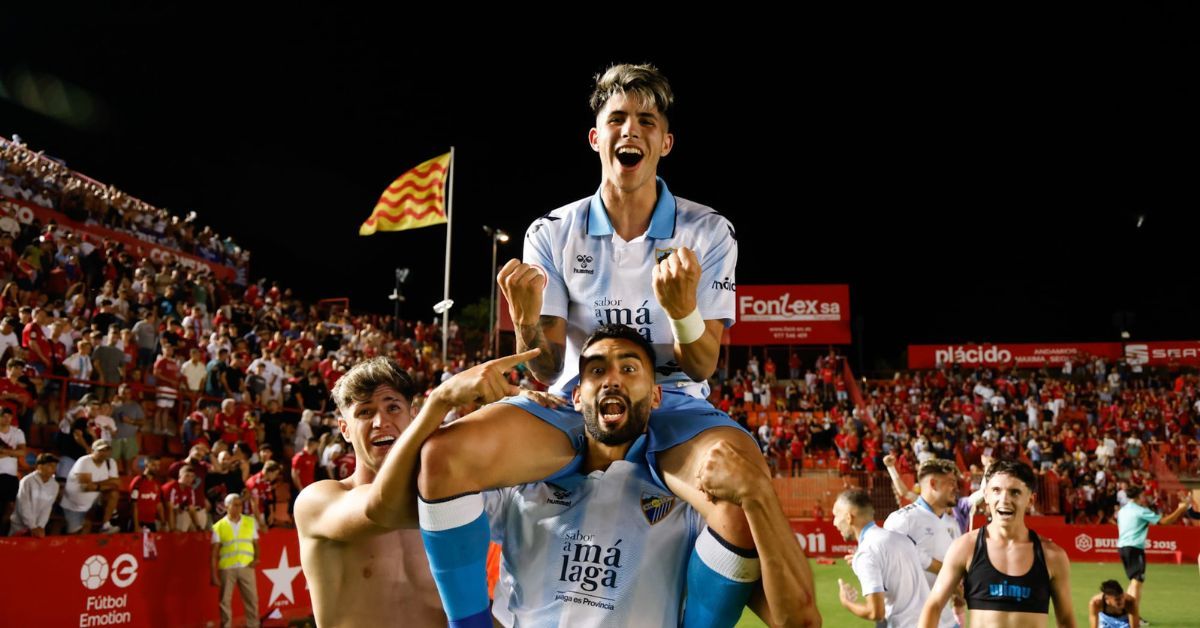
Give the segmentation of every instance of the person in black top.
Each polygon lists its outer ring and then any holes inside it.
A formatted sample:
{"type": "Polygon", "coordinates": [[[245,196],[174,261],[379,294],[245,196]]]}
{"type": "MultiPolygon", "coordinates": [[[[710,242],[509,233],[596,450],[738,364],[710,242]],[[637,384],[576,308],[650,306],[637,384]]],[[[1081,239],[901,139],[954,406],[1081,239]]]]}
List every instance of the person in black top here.
{"type": "Polygon", "coordinates": [[[1057,626],[1073,628],[1076,624],[1073,613],[1069,577],[1070,566],[1066,552],[1051,541],[1042,539],[1025,525],[1024,517],[1032,501],[1035,479],[1034,470],[1024,463],[1008,460],[999,460],[990,464],[984,475],[984,498],[991,517],[989,525],[963,535],[951,545],[921,616],[921,628],[936,628],[943,608],[952,597],[960,582],[965,580],[965,590],[972,628],[1046,626],[1050,601],[1054,603],[1057,626]]]}

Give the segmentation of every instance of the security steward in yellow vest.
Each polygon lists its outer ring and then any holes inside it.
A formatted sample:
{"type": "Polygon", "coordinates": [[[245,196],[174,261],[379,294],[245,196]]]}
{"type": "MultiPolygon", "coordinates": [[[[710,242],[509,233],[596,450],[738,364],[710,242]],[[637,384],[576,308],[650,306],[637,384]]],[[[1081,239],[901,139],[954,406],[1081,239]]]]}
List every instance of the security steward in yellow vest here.
{"type": "Polygon", "coordinates": [[[240,590],[245,610],[245,626],[252,628],[259,627],[257,584],[255,572],[259,554],[257,530],[254,517],[243,517],[243,499],[238,493],[230,493],[224,500],[228,514],[214,524],[212,533],[211,584],[220,587],[220,605],[221,627],[232,626],[232,596],[235,583],[240,590]]]}

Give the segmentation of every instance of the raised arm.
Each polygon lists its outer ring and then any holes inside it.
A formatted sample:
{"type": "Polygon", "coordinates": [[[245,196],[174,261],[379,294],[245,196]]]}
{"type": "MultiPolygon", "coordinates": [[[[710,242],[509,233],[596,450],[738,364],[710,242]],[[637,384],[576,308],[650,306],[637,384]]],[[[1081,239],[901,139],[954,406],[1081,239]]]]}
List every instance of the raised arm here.
{"type": "Polygon", "coordinates": [[[538,356],[537,349],[484,363],[456,375],[437,387],[392,448],[373,482],[346,490],[340,482],[328,480],[312,484],[298,496],[295,508],[296,523],[301,534],[308,537],[344,541],[397,528],[414,528],[418,526],[416,481],[421,445],[440,425],[445,416],[451,409],[468,401],[481,401],[488,403],[516,393],[517,389],[504,378],[503,373],[523,361],[538,356]]]}

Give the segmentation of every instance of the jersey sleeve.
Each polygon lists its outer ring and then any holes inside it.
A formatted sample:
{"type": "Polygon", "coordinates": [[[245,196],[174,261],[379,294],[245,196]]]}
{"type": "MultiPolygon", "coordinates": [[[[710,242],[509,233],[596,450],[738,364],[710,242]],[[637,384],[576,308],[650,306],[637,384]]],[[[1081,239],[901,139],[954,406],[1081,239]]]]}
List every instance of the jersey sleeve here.
{"type": "Polygon", "coordinates": [[[909,530],[910,518],[903,515],[903,511],[898,510],[889,515],[885,521],[883,528],[904,536],[913,543],[918,555],[920,559],[920,565],[923,570],[927,570],[932,561],[932,556],[928,555],[923,548],[916,544],[909,530]]]}
{"type": "Polygon", "coordinates": [[[501,489],[489,490],[482,492],[484,503],[484,513],[487,515],[491,541],[503,545],[507,510],[516,489],[510,487],[501,489]]]}
{"type": "Polygon", "coordinates": [[[569,300],[567,287],[562,273],[561,252],[555,244],[554,227],[551,220],[545,216],[534,221],[527,233],[524,243],[523,263],[537,265],[545,271],[548,281],[543,294],[542,316],[553,316],[566,319],[568,315],[569,300]]]}
{"type": "Polygon", "coordinates": [[[864,551],[860,551],[853,557],[852,568],[860,582],[861,591],[864,596],[885,591],[881,562],[875,552],[870,550],[864,551]]]}
{"type": "Polygon", "coordinates": [[[715,216],[712,232],[713,239],[707,249],[700,254],[701,274],[698,296],[698,307],[704,320],[722,320],[726,328],[732,326],[735,319],[735,291],[736,281],[735,272],[738,253],[735,230],[725,217],[715,216]]]}

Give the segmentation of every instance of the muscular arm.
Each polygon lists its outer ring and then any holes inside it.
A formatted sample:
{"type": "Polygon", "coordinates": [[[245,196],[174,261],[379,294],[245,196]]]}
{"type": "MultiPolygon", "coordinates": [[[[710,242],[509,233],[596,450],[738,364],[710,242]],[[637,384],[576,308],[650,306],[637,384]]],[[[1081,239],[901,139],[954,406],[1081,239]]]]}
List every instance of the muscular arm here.
{"type": "MultiPolygon", "coordinates": [[[[1089,622],[1090,628],[1098,628],[1099,617],[1098,616],[1103,603],[1103,595],[1101,594],[1093,597],[1089,602],[1089,622]]],[[[1138,624],[1131,623],[1131,626],[1138,624]]]]}
{"type": "Polygon", "coordinates": [[[752,610],[770,626],[821,626],[821,620],[815,601],[813,578],[811,568],[782,510],[773,486],[760,457],[754,461],[725,441],[720,441],[709,453],[700,473],[700,487],[716,498],[729,500],[739,504],[744,511],[760,561],[762,596],[756,591],[749,604],[752,610]]]}
{"type": "Polygon", "coordinates": [[[303,536],[343,541],[398,528],[416,528],[418,524],[416,478],[422,444],[441,424],[447,413],[457,405],[478,397],[485,402],[493,401],[507,394],[514,394],[513,388],[504,381],[502,373],[523,360],[531,358],[537,354],[524,353],[481,364],[455,376],[434,390],[417,416],[404,431],[393,446],[373,482],[346,490],[340,482],[328,480],[312,484],[299,495],[295,507],[295,517],[298,529],[303,536]]]}
{"type": "Polygon", "coordinates": [[[946,555],[933,588],[921,614],[919,625],[923,628],[937,628],[944,606],[951,600],[966,572],[967,566],[974,541],[974,534],[967,534],[954,541],[946,555]]]}
{"type": "Polygon", "coordinates": [[[536,379],[546,385],[552,384],[562,373],[564,360],[567,324],[565,319],[553,316],[540,316],[537,324],[516,324],[516,348],[518,353],[537,348],[542,350],[538,357],[528,362],[527,366],[536,379]]]}
{"type": "Polygon", "coordinates": [[[1051,580],[1050,585],[1051,599],[1053,603],[1057,625],[1061,628],[1075,628],[1076,624],[1073,612],[1070,585],[1070,564],[1066,552],[1053,543],[1047,541],[1043,543],[1043,547],[1051,580]]]}
{"type": "Polygon", "coordinates": [[[890,454],[884,457],[884,463],[892,483],[892,487],[898,503],[902,504],[916,501],[917,495],[905,486],[898,471],[895,467],[895,456],[890,454]]]}

